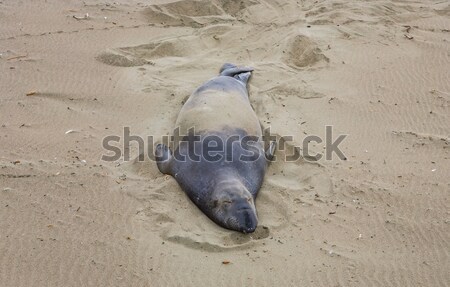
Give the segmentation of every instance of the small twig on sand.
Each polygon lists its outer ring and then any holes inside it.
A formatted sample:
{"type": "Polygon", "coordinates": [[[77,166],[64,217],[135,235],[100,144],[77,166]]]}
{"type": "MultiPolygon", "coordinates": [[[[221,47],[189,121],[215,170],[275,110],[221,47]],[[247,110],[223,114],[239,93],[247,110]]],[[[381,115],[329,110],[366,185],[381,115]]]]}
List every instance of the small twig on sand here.
{"type": "Polygon", "coordinates": [[[15,59],[24,58],[28,56],[28,54],[24,55],[13,56],[6,59],[7,60],[11,60],[15,59]]]}
{"type": "Polygon", "coordinates": [[[412,40],[414,37],[406,34],[403,35],[409,40],[412,40]]]}
{"type": "Polygon", "coordinates": [[[406,33],[410,33],[409,32],[411,28],[411,26],[407,25],[403,27],[407,28],[406,29],[406,33]]]}
{"type": "Polygon", "coordinates": [[[26,96],[32,96],[38,93],[35,91],[31,91],[27,93],[26,92],[26,96]]]}
{"type": "Polygon", "coordinates": [[[87,20],[89,18],[89,14],[87,13],[82,17],[81,17],[73,15],[73,18],[77,20],[87,20]]]}

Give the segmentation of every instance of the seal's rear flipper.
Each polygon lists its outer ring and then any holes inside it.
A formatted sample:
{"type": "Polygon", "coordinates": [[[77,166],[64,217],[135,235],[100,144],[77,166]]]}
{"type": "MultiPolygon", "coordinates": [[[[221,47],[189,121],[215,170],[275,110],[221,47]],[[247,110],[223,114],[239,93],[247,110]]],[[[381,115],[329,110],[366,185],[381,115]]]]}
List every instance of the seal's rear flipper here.
{"type": "Polygon", "coordinates": [[[237,66],[231,63],[224,63],[219,72],[219,74],[223,74],[221,73],[224,72],[226,70],[230,69],[237,68],[237,66]]]}
{"type": "Polygon", "coordinates": [[[243,66],[245,67],[240,67],[228,68],[224,70],[221,71],[220,75],[223,76],[229,76],[233,77],[237,75],[238,74],[244,73],[251,72],[255,69],[251,67],[247,67],[243,66]]]}
{"type": "Polygon", "coordinates": [[[157,144],[155,150],[155,157],[157,165],[157,166],[161,173],[166,174],[171,174],[172,153],[170,149],[166,145],[162,144],[157,144]]]}
{"type": "Polygon", "coordinates": [[[244,67],[246,66],[241,67],[237,67],[236,65],[228,63],[225,63],[222,67],[220,71],[220,76],[228,76],[233,77],[239,80],[245,84],[247,84],[247,82],[251,75],[251,73],[254,69],[251,67],[244,67]]]}
{"type": "Polygon", "coordinates": [[[267,149],[265,153],[266,159],[269,161],[273,161],[274,159],[275,152],[276,148],[276,141],[272,141],[267,149]]]}
{"type": "Polygon", "coordinates": [[[247,83],[251,75],[251,72],[244,72],[246,73],[241,73],[234,76],[234,78],[238,79],[240,81],[246,85],[247,85],[247,83]]]}

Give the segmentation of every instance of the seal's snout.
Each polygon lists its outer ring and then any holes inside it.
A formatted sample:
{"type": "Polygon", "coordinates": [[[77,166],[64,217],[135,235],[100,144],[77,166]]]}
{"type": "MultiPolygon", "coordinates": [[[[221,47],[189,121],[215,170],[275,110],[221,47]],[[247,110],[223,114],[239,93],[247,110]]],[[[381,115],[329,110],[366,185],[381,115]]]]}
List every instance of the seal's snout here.
{"type": "Polygon", "coordinates": [[[248,208],[239,210],[237,215],[239,230],[240,231],[244,233],[250,233],[254,232],[257,226],[257,218],[255,213],[253,209],[248,208]]]}
{"type": "Polygon", "coordinates": [[[245,233],[250,233],[254,232],[257,226],[258,222],[254,200],[254,198],[248,190],[239,180],[226,178],[226,180],[221,181],[215,189],[212,219],[224,227],[233,230],[245,233]]]}

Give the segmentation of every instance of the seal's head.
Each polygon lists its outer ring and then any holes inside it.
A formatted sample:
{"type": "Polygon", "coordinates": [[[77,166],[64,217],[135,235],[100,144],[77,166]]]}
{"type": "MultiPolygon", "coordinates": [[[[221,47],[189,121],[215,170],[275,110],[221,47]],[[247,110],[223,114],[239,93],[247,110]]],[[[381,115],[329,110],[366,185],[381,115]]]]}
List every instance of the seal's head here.
{"type": "Polygon", "coordinates": [[[255,231],[258,222],[254,200],[254,198],[241,182],[237,180],[227,180],[219,183],[213,192],[212,197],[210,214],[213,220],[220,225],[226,228],[245,233],[251,233],[255,231]]]}

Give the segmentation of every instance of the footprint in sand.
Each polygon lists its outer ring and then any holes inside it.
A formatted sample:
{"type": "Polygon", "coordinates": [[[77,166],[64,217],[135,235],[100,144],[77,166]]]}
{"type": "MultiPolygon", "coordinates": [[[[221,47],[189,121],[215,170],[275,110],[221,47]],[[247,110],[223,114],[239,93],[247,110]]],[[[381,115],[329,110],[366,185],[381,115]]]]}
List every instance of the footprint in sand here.
{"type": "Polygon", "coordinates": [[[192,35],[179,36],[153,40],[149,43],[136,46],[122,47],[113,49],[109,49],[96,57],[97,60],[109,65],[125,67],[140,66],[148,64],[153,65],[155,60],[166,58],[187,58],[199,56],[199,51],[207,51],[212,53],[218,47],[219,43],[218,38],[232,31],[232,27],[225,25],[214,25],[199,29],[192,35]]]}
{"type": "Polygon", "coordinates": [[[102,53],[96,57],[97,60],[108,65],[123,67],[127,67],[140,66],[152,63],[149,61],[147,61],[141,58],[137,58],[131,55],[127,55],[122,53],[119,51],[108,51],[102,53]]]}
{"type": "Polygon", "coordinates": [[[158,42],[141,45],[133,47],[125,47],[107,51],[102,53],[96,57],[97,60],[106,64],[114,66],[125,67],[142,66],[148,64],[153,65],[152,59],[168,57],[179,57],[184,56],[183,51],[180,46],[181,43],[175,44],[171,41],[161,41],[163,42],[158,42]]]}
{"type": "Polygon", "coordinates": [[[283,60],[288,66],[295,68],[302,68],[311,67],[320,63],[326,63],[330,61],[321,51],[316,43],[306,36],[302,35],[297,35],[288,40],[286,49],[283,60]]]}
{"type": "Polygon", "coordinates": [[[195,46],[195,39],[192,37],[179,37],[171,39],[159,40],[146,44],[136,46],[111,49],[99,55],[95,58],[99,61],[109,65],[125,67],[140,66],[148,64],[152,65],[154,64],[152,60],[169,57],[185,57],[196,51],[198,47],[195,46]],[[185,48],[189,46],[189,50],[185,48]]]}

